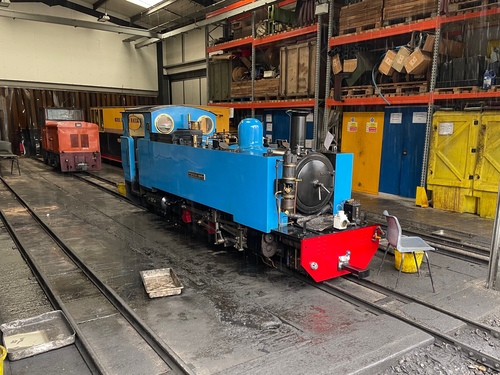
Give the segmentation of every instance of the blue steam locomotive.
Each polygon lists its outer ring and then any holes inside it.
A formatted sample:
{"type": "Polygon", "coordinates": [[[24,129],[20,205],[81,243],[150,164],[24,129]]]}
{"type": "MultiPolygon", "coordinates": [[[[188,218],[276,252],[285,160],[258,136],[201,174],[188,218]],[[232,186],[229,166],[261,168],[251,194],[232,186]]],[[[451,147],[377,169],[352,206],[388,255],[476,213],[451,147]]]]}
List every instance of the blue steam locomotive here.
{"type": "Polygon", "coordinates": [[[267,257],[280,256],[289,268],[307,272],[317,282],[350,273],[363,277],[367,275],[367,267],[378,247],[380,235],[379,225],[362,223],[359,203],[351,199],[353,154],[311,152],[305,149],[305,116],[299,112],[291,117],[291,142],[281,141],[271,147],[263,145],[263,128],[261,122],[251,118],[240,121],[237,135],[215,132],[215,114],[207,110],[186,106],[152,106],[129,109],[123,113],[124,133],[120,140],[127,197],[171,218],[198,226],[211,234],[215,243],[234,247],[239,250],[249,249],[267,257]],[[139,123],[145,128],[144,136],[134,137],[129,130],[129,125],[139,123]]]}

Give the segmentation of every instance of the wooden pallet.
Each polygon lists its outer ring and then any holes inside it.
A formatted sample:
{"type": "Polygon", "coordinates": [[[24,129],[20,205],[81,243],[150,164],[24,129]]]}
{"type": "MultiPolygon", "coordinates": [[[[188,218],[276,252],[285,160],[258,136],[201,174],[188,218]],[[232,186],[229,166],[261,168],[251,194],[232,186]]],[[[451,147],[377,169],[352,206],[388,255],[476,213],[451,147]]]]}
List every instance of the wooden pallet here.
{"type": "Polygon", "coordinates": [[[436,16],[436,13],[432,11],[427,12],[415,14],[407,16],[401,16],[396,14],[392,16],[384,16],[383,26],[388,27],[386,26],[391,26],[403,24],[407,24],[411,23],[425,20],[430,19],[436,16]]]}
{"type": "Polygon", "coordinates": [[[231,100],[231,102],[242,102],[251,101],[251,97],[232,97],[231,100]]]}
{"type": "Polygon", "coordinates": [[[254,96],[254,101],[263,101],[280,100],[285,99],[284,97],[280,96],[275,93],[271,93],[267,94],[261,94],[254,96]]]}
{"type": "MultiPolygon", "coordinates": [[[[370,97],[374,95],[374,87],[371,85],[368,85],[364,86],[360,86],[342,87],[341,92],[341,96],[344,98],[353,98],[366,97],[370,97]]],[[[332,91],[332,98],[333,96],[333,89],[332,91]]]]}
{"type": "Polygon", "coordinates": [[[302,93],[298,93],[296,94],[292,94],[282,95],[281,97],[284,99],[292,99],[299,100],[311,98],[314,98],[314,94],[302,93]]]}
{"type": "Polygon", "coordinates": [[[372,23],[360,26],[354,28],[354,27],[344,29],[340,29],[339,34],[340,35],[345,35],[349,34],[360,33],[364,31],[378,29],[376,28],[381,28],[382,24],[382,22],[375,22],[377,23],[372,23]]]}
{"type": "Polygon", "coordinates": [[[450,14],[460,14],[479,10],[492,7],[498,7],[500,4],[500,0],[466,0],[462,1],[450,1],[447,13],[450,14]]]}
{"type": "Polygon", "coordinates": [[[454,94],[469,93],[473,93],[481,91],[481,88],[478,86],[464,86],[460,87],[453,87],[435,88],[434,92],[436,95],[443,94],[454,94]]]}
{"type": "Polygon", "coordinates": [[[489,91],[498,92],[500,92],[500,85],[495,85],[491,86],[491,87],[489,91]]]}
{"type": "MultiPolygon", "coordinates": [[[[381,84],[377,85],[378,89],[371,85],[360,86],[342,87],[341,96],[344,98],[355,98],[379,96],[381,94],[388,97],[397,96],[420,95],[428,92],[428,83],[425,81],[421,81],[417,82],[409,82],[399,83],[381,84]]],[[[331,97],[333,97],[333,89],[331,92],[331,97]]]]}
{"type": "Polygon", "coordinates": [[[377,85],[378,89],[379,90],[375,89],[375,93],[380,93],[385,96],[399,96],[416,95],[423,94],[428,92],[428,81],[419,81],[417,82],[406,82],[386,84],[381,84],[377,85]]]}

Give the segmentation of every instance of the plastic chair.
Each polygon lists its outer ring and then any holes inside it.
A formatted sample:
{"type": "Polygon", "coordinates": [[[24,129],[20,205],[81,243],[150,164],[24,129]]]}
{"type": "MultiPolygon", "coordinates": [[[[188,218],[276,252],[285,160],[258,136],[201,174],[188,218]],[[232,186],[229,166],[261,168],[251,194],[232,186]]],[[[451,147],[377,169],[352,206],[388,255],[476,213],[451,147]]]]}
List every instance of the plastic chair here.
{"type": "MultiPolygon", "coordinates": [[[[14,163],[17,163],[17,167],[18,169],[19,175],[21,174],[19,165],[18,156],[18,155],[12,153],[12,146],[10,142],[6,141],[0,141],[0,160],[10,160],[11,162],[11,174],[13,173],[13,169],[14,163]]],[[[0,170],[0,175],[2,174],[1,171],[1,167],[0,170]]]]}
{"type": "Polygon", "coordinates": [[[420,271],[417,260],[416,252],[424,252],[427,263],[433,291],[435,294],[435,290],[430,265],[429,258],[427,252],[434,250],[436,250],[419,237],[414,237],[402,236],[402,232],[400,224],[397,217],[390,215],[386,209],[383,213],[387,221],[387,237],[388,243],[381,263],[377,274],[379,274],[386,257],[389,248],[392,247],[401,253],[401,261],[395,288],[397,288],[404,260],[405,254],[409,253],[413,253],[415,263],[419,277],[420,277],[420,271]]]}

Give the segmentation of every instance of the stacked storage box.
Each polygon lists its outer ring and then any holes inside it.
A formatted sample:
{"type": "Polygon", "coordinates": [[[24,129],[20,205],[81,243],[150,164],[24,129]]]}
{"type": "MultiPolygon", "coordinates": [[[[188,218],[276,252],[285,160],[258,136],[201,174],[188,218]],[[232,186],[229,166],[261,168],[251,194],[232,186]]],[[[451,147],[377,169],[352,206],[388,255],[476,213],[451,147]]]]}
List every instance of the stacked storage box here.
{"type": "Polygon", "coordinates": [[[382,26],[382,20],[383,0],[364,0],[364,1],[348,5],[341,8],[339,22],[339,31],[340,35],[348,34],[365,30],[374,29],[382,26]]]}
{"type": "Polygon", "coordinates": [[[421,18],[424,16],[429,16],[432,14],[437,12],[437,0],[410,0],[406,1],[396,0],[384,0],[383,18],[384,24],[390,24],[393,22],[408,19],[416,19],[421,18]]]}

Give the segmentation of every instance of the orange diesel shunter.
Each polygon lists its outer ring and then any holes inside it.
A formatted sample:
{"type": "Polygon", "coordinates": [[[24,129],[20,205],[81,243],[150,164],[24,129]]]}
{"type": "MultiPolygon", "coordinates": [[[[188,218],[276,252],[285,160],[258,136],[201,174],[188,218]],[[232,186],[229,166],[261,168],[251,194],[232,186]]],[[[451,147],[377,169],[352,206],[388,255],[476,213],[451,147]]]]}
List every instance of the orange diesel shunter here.
{"type": "Polygon", "coordinates": [[[97,124],[81,121],[53,121],[47,120],[42,127],[42,156],[45,163],[53,166],[63,172],[86,171],[101,170],[101,157],[99,139],[99,130],[97,124]]]}

